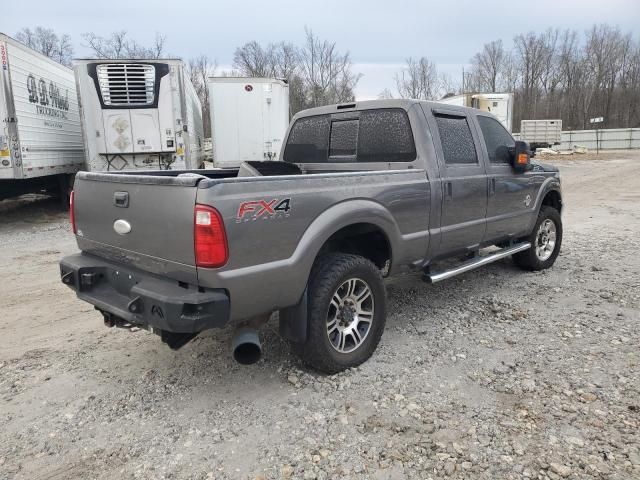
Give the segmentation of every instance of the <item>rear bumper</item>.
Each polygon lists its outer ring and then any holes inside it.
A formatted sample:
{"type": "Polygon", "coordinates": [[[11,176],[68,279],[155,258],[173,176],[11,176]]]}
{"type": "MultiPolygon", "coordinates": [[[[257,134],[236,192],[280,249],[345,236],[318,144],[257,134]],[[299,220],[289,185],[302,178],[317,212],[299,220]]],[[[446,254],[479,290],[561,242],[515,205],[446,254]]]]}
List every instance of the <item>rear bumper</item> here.
{"type": "Polygon", "coordinates": [[[98,309],[121,318],[130,323],[177,333],[196,333],[207,329],[224,327],[229,319],[229,296],[224,289],[208,289],[200,292],[196,286],[183,284],[136,269],[123,266],[91,255],[81,253],[64,257],[59,264],[62,282],[74,290],[79,298],[93,305],[98,309]]]}

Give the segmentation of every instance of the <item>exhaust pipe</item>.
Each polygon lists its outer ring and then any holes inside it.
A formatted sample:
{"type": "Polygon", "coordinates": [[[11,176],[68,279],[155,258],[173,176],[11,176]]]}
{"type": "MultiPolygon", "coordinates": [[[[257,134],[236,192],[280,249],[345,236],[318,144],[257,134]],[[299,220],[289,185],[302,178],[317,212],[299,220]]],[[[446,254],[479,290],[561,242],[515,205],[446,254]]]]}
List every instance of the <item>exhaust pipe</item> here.
{"type": "Polygon", "coordinates": [[[255,363],[261,358],[262,350],[259,338],[259,334],[256,329],[248,327],[238,328],[234,334],[232,341],[232,351],[234,359],[239,363],[245,365],[249,365],[255,363]]]}

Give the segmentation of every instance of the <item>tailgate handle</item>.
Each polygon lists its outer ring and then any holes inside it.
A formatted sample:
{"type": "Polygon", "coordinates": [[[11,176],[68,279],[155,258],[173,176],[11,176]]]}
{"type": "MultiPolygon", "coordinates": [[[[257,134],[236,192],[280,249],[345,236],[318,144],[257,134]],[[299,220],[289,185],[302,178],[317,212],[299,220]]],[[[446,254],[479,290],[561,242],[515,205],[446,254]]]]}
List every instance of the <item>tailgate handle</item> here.
{"type": "Polygon", "coordinates": [[[128,192],[115,192],[114,195],[114,203],[115,207],[128,208],[129,204],[129,196],[128,192]]]}

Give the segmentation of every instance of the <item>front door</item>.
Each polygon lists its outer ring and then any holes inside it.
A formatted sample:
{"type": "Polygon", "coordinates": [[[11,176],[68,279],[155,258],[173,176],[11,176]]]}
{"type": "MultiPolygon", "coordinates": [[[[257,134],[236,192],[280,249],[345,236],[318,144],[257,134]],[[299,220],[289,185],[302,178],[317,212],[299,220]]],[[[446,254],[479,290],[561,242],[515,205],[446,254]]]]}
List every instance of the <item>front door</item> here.
{"type": "Polygon", "coordinates": [[[488,115],[478,114],[477,119],[484,145],[483,153],[487,161],[487,178],[489,194],[487,208],[487,224],[484,242],[496,241],[520,236],[525,233],[532,219],[533,209],[535,205],[535,195],[541,176],[532,172],[526,173],[516,173],[511,166],[511,155],[510,150],[516,145],[514,139],[499,121],[488,115]]]}
{"type": "Polygon", "coordinates": [[[465,114],[455,110],[434,110],[436,146],[438,153],[441,185],[443,196],[441,220],[441,241],[438,255],[444,255],[460,251],[472,251],[478,248],[485,235],[485,220],[487,204],[487,185],[485,168],[481,159],[477,135],[471,127],[471,119],[465,114]]]}

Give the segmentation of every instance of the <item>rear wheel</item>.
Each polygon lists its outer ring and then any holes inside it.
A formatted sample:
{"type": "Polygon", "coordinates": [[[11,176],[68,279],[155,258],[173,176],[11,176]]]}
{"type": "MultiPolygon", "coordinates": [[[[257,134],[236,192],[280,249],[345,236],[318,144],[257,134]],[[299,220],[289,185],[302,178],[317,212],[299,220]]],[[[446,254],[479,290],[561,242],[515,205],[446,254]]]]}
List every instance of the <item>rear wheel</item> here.
{"type": "Polygon", "coordinates": [[[318,259],[312,271],[308,287],[308,330],[307,339],[304,343],[292,344],[293,351],[309,366],[326,373],[333,373],[359,365],[368,359],[376,349],[384,329],[386,317],[386,298],[383,280],[380,271],[371,261],[356,255],[335,253],[323,256],[318,259]]]}
{"type": "Polygon", "coordinates": [[[530,235],[524,239],[530,242],[532,246],[527,250],[513,255],[514,262],[522,268],[527,270],[536,271],[550,268],[554,263],[559,253],[561,245],[563,232],[560,214],[555,208],[548,206],[542,206],[535,225],[530,235]]]}

